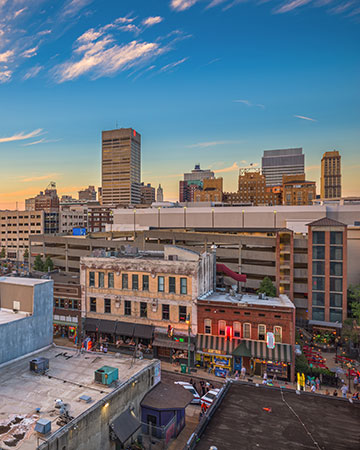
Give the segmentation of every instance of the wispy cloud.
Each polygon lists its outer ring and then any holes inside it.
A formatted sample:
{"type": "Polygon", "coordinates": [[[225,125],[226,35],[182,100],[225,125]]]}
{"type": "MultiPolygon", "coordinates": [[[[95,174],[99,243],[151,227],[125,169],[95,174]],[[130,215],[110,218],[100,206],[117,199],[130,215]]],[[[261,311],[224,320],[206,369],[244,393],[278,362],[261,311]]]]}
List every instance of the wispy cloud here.
{"type": "Polygon", "coordinates": [[[18,141],[30,139],[38,136],[42,134],[43,133],[43,129],[38,129],[26,134],[25,132],[21,132],[14,135],[8,137],[0,138],[0,143],[2,143],[18,141]]]}
{"type": "Polygon", "coordinates": [[[27,80],[36,77],[43,68],[43,66],[38,65],[29,69],[23,77],[23,80],[27,80]]]}
{"type": "Polygon", "coordinates": [[[215,141],[201,142],[194,144],[188,145],[185,147],[190,148],[205,148],[212,147],[220,145],[225,145],[237,143],[240,141],[234,141],[224,140],[222,141],[215,141]]]}
{"type": "Polygon", "coordinates": [[[36,55],[37,55],[38,46],[35,46],[35,47],[25,50],[22,54],[22,56],[26,58],[30,58],[36,55]]]}
{"type": "Polygon", "coordinates": [[[213,0],[207,5],[206,9],[209,9],[217,6],[221,4],[226,2],[228,0],[213,0]]]}
{"type": "Polygon", "coordinates": [[[275,14],[280,14],[289,12],[295,9],[305,5],[309,3],[312,0],[293,0],[291,1],[286,3],[272,12],[275,14]]]}
{"type": "Polygon", "coordinates": [[[28,9],[25,7],[21,9],[20,9],[16,11],[15,10],[14,17],[15,18],[17,17],[25,11],[28,9]]]}
{"type": "Polygon", "coordinates": [[[166,72],[171,70],[188,60],[188,57],[186,57],[179,60],[168,64],[162,67],[159,71],[160,72],[166,72]]]}
{"type": "Polygon", "coordinates": [[[160,16],[152,16],[147,18],[142,21],[142,25],[148,27],[153,26],[153,25],[161,23],[163,20],[164,19],[160,16]]]}
{"type": "Polygon", "coordinates": [[[0,63],[5,63],[9,61],[13,56],[14,55],[14,51],[10,50],[7,51],[2,53],[0,53],[0,63]]]}
{"type": "Polygon", "coordinates": [[[30,146],[41,144],[50,143],[58,142],[62,139],[48,139],[42,138],[42,139],[32,142],[31,142],[21,145],[25,147],[30,146]]]}
{"type": "Polygon", "coordinates": [[[298,115],[294,115],[294,117],[300,119],[308,121],[317,122],[317,120],[306,116],[298,115]]]}
{"type": "Polygon", "coordinates": [[[215,173],[226,173],[236,171],[238,171],[240,168],[237,163],[238,162],[234,162],[231,166],[224,168],[220,169],[216,169],[212,171],[215,173]]]}
{"type": "Polygon", "coordinates": [[[79,12],[82,9],[90,4],[94,0],[69,0],[65,5],[63,11],[63,15],[66,16],[73,16],[79,12]]]}
{"type": "Polygon", "coordinates": [[[318,170],[322,167],[319,165],[312,165],[310,166],[306,166],[306,171],[309,171],[318,170]]]}
{"type": "Polygon", "coordinates": [[[188,9],[198,2],[198,0],[171,0],[170,5],[173,10],[178,11],[183,11],[188,9]]]}
{"type": "Polygon", "coordinates": [[[5,83],[9,81],[10,81],[12,75],[12,71],[10,70],[1,70],[0,68],[0,83],[5,83]]]}
{"type": "Polygon", "coordinates": [[[330,8],[330,13],[333,14],[341,14],[349,9],[354,3],[353,1],[350,1],[343,3],[331,9],[330,8]]]}
{"type": "Polygon", "coordinates": [[[59,174],[57,173],[49,173],[49,174],[38,176],[29,177],[23,178],[22,177],[21,182],[31,182],[45,180],[49,180],[54,179],[54,178],[59,176],[59,174]]]}
{"type": "Polygon", "coordinates": [[[237,100],[233,100],[234,103],[241,103],[249,107],[254,107],[252,106],[258,107],[262,109],[265,109],[265,106],[263,104],[259,104],[253,103],[251,101],[244,99],[241,99],[237,100]]]}

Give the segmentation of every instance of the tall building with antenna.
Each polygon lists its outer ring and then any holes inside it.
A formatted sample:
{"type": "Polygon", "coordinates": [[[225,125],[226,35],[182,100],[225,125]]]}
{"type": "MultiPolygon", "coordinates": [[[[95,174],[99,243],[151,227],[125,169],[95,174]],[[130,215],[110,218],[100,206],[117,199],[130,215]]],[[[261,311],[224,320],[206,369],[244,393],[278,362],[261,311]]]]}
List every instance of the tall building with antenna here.
{"type": "Polygon", "coordinates": [[[102,132],[102,205],[127,205],[140,203],[141,169],[141,135],[131,128],[122,128],[102,132]]]}

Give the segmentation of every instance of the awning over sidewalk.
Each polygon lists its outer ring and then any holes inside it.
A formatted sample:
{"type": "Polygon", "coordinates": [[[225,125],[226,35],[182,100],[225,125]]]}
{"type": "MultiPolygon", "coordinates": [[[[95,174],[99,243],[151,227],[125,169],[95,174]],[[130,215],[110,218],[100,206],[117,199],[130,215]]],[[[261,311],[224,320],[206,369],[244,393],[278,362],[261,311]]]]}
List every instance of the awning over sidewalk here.
{"type": "Polygon", "coordinates": [[[124,445],[127,440],[139,429],[141,425],[140,421],[136,418],[135,414],[128,409],[119,416],[110,424],[110,427],[113,432],[122,445],[124,445]]]}
{"type": "Polygon", "coordinates": [[[90,332],[94,332],[98,331],[99,321],[99,319],[90,318],[86,318],[85,320],[84,327],[85,331],[90,332]]]}
{"type": "Polygon", "coordinates": [[[101,333],[114,334],[117,322],[109,320],[101,319],[90,318],[86,318],[85,321],[84,327],[86,332],[97,332],[101,333]]]}
{"type": "MultiPolygon", "coordinates": [[[[182,342],[176,341],[169,339],[165,339],[155,338],[153,342],[153,346],[155,347],[172,348],[182,350],[188,350],[188,343],[186,342],[182,342]]],[[[194,351],[195,346],[191,342],[190,347],[190,351],[194,351]]]]}
{"type": "Polygon", "coordinates": [[[154,330],[154,327],[150,325],[139,324],[135,324],[134,332],[134,336],[140,338],[148,339],[152,339],[154,330]]]}
{"type": "Polygon", "coordinates": [[[265,341],[260,341],[240,339],[233,338],[231,341],[226,340],[225,337],[218,336],[204,335],[199,334],[197,340],[197,350],[205,352],[208,350],[213,350],[218,351],[224,354],[236,356],[245,356],[273,361],[292,362],[292,346],[288,344],[275,344],[275,349],[269,349],[265,341]]]}

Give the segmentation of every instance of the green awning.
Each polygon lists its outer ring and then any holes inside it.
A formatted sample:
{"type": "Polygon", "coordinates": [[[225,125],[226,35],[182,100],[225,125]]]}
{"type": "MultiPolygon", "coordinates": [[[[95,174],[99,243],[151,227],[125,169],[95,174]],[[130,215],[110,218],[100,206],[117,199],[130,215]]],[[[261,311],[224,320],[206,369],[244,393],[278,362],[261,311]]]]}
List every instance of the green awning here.
{"type": "Polygon", "coordinates": [[[234,350],[232,353],[233,356],[242,357],[251,357],[251,353],[247,346],[246,346],[245,342],[241,342],[234,350]]]}

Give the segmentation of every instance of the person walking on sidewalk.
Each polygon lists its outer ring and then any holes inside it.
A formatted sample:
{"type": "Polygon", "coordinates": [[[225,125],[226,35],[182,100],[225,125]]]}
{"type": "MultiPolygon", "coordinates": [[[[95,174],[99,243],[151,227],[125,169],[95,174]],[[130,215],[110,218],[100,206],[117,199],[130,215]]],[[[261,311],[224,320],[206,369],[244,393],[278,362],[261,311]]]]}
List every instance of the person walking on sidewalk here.
{"type": "Polygon", "coordinates": [[[241,379],[245,380],[246,374],[246,370],[245,366],[242,366],[241,371],[241,379]]]}
{"type": "Polygon", "coordinates": [[[346,398],[347,397],[348,387],[344,384],[341,389],[343,399],[344,398],[346,398]]]}

